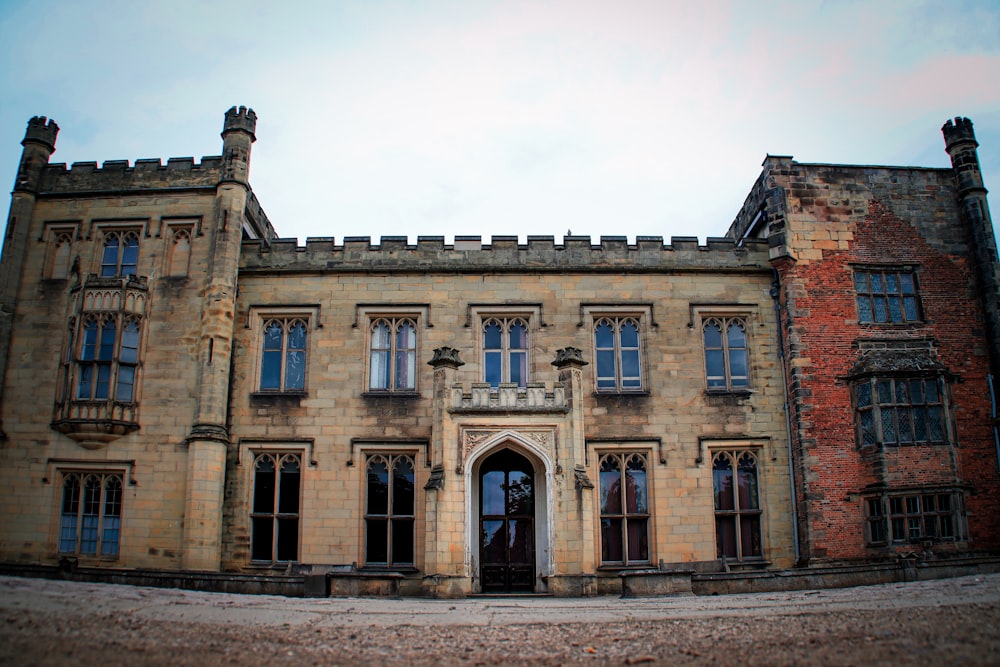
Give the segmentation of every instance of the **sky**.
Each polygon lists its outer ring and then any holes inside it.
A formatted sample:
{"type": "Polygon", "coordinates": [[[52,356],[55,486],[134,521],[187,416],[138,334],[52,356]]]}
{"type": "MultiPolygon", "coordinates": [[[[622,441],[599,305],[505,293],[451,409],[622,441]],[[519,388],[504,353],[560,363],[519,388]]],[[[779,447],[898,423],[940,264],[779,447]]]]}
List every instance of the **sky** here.
{"type": "Polygon", "coordinates": [[[219,155],[224,111],[234,105],[251,106],[259,117],[250,168],[250,184],[279,235],[286,238],[380,236],[460,236],[527,235],[650,236],[722,237],[739,210],[767,155],[790,155],[802,162],[948,167],[939,127],[958,114],[973,119],[987,188],[1000,189],[1000,1],[874,1],[491,0],[218,1],[0,0],[0,185],[12,189],[26,123],[34,115],[51,117],[61,127],[53,163],[219,155]]]}

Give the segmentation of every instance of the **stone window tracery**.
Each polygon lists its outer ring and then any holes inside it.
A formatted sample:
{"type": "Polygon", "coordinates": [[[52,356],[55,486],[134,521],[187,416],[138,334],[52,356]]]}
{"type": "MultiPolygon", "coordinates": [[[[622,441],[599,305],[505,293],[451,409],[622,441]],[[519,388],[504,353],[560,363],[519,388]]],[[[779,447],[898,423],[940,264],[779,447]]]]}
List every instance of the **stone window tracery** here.
{"type": "Polygon", "coordinates": [[[482,331],[483,363],[484,380],[495,390],[502,383],[515,383],[520,388],[526,387],[528,376],[528,323],[523,317],[492,317],[484,321],[482,331]]]}
{"type": "Polygon", "coordinates": [[[413,566],[415,549],[415,474],[413,457],[406,454],[377,453],[367,456],[365,483],[365,512],[364,561],[366,565],[376,567],[413,566]]]}
{"type": "Polygon", "coordinates": [[[749,363],[747,321],[741,317],[710,317],[703,322],[703,338],[707,386],[709,390],[731,391],[736,390],[746,390],[749,386],[749,363]]]}
{"type": "Polygon", "coordinates": [[[139,236],[137,232],[129,230],[130,231],[105,231],[99,276],[103,278],[124,277],[136,275],[137,271],[139,246],[139,236]]]}
{"type": "Polygon", "coordinates": [[[600,458],[599,471],[601,539],[601,560],[604,565],[620,564],[626,566],[649,562],[649,507],[647,472],[647,459],[645,454],[636,452],[606,453],[600,458]]]}
{"type": "Polygon", "coordinates": [[[250,519],[251,523],[251,559],[255,561],[280,562],[293,562],[298,560],[300,512],[301,458],[299,453],[277,452],[261,452],[255,455],[253,471],[253,482],[250,519]]]}
{"type": "Polygon", "coordinates": [[[757,457],[752,451],[725,451],[716,453],[713,458],[713,484],[718,557],[740,561],[762,557],[761,522],[762,511],[760,502],[757,457]]]}
{"type": "Polygon", "coordinates": [[[594,339],[596,367],[596,387],[598,392],[607,392],[618,393],[643,390],[642,369],[639,319],[629,316],[622,317],[601,317],[596,320],[594,326],[594,339]]]}
{"type": "Polygon", "coordinates": [[[416,391],[416,366],[417,326],[412,318],[396,318],[386,317],[376,319],[371,323],[369,342],[369,390],[377,392],[399,392],[416,391]]]}
{"type": "Polygon", "coordinates": [[[300,318],[276,319],[263,321],[260,363],[260,373],[259,388],[261,392],[300,392],[305,390],[306,374],[307,328],[306,321],[300,318]]]}
{"type": "Polygon", "coordinates": [[[64,473],[63,480],[58,545],[58,553],[117,558],[120,549],[123,487],[121,473],[102,472],[82,473],[64,473]]]}

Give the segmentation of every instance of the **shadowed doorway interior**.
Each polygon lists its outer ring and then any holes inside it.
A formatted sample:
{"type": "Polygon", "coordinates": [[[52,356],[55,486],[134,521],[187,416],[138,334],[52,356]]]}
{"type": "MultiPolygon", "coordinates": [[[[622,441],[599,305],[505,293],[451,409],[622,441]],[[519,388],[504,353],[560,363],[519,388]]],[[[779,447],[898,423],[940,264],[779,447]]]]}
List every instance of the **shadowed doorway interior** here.
{"type": "Polygon", "coordinates": [[[532,592],[534,588],[535,553],[534,536],[534,501],[535,489],[533,468],[528,459],[509,449],[503,449],[485,460],[480,467],[480,558],[482,593],[497,593],[532,592]]]}

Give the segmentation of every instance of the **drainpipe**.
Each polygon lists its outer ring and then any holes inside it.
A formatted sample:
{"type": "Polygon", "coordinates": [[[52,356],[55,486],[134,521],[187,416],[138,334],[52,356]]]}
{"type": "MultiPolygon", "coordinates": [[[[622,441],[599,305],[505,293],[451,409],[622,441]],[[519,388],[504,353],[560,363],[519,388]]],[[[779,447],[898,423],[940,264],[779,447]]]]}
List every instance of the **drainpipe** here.
{"type": "Polygon", "coordinates": [[[795,565],[799,565],[801,561],[800,547],[798,531],[798,508],[795,481],[795,471],[792,448],[792,434],[788,393],[787,373],[785,365],[785,357],[780,310],[780,279],[777,269],[773,269],[773,280],[770,294],[774,303],[778,349],[779,365],[781,372],[782,388],[784,400],[783,407],[785,421],[791,502],[792,506],[793,538],[795,565]]]}

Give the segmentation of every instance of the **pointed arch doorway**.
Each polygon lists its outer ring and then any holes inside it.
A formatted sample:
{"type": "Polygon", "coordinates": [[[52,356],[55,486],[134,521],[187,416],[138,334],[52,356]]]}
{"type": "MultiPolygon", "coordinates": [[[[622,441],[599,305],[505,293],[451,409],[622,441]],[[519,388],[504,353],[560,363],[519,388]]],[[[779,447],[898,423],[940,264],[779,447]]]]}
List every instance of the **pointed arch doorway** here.
{"type": "Polygon", "coordinates": [[[526,457],[506,447],[487,457],[480,465],[478,475],[479,499],[479,555],[481,590],[485,593],[502,593],[533,592],[535,583],[535,504],[536,488],[534,467],[526,457]]]}

